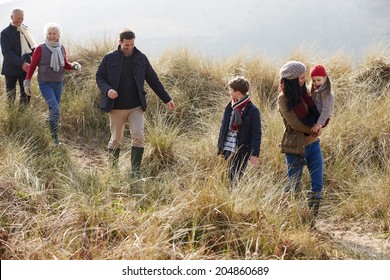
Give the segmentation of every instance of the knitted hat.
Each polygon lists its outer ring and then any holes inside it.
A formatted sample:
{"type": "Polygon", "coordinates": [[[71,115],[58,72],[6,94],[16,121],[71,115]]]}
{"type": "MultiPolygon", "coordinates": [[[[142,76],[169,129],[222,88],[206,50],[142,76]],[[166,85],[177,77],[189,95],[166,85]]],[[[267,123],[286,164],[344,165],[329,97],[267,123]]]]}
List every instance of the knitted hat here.
{"type": "Polygon", "coordinates": [[[320,76],[324,77],[327,76],[326,70],[325,70],[324,66],[320,65],[316,65],[312,67],[310,71],[310,75],[311,77],[320,76]]]}
{"type": "Polygon", "coordinates": [[[281,78],[291,79],[295,79],[299,77],[300,75],[306,71],[306,66],[302,63],[298,61],[290,61],[288,62],[282,66],[279,73],[281,78]]]}

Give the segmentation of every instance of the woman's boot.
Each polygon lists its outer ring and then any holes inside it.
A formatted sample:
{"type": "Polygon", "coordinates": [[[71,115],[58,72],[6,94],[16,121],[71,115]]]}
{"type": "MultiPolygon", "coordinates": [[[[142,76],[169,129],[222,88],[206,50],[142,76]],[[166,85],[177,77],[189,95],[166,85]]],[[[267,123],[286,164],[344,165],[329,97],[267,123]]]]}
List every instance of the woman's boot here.
{"type": "Polygon", "coordinates": [[[54,141],[55,145],[60,145],[62,144],[60,140],[59,141],[58,132],[58,123],[52,122],[54,121],[49,121],[50,128],[52,137],[54,141]]]}
{"type": "Polygon", "coordinates": [[[315,226],[317,218],[319,211],[320,202],[321,198],[319,197],[318,193],[310,191],[307,195],[308,205],[308,206],[312,213],[311,228],[312,228],[315,226]]]}

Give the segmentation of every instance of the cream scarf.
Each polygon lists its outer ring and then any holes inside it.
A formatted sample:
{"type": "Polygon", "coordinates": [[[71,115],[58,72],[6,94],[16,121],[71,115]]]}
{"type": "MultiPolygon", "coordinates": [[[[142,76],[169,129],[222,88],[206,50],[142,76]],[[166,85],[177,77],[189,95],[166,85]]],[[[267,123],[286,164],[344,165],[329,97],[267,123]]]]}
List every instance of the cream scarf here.
{"type": "Polygon", "coordinates": [[[22,24],[20,27],[17,27],[18,32],[19,30],[20,35],[20,39],[21,45],[22,55],[27,54],[31,54],[33,49],[36,48],[37,45],[30,31],[26,26],[22,24]]]}

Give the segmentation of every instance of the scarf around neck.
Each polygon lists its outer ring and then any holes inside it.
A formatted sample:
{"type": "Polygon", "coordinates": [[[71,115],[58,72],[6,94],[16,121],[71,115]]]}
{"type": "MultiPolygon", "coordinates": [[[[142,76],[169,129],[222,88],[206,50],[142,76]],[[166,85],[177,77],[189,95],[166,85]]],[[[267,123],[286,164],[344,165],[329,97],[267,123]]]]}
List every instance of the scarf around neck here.
{"type": "Polygon", "coordinates": [[[20,27],[16,27],[20,34],[20,38],[22,54],[23,55],[32,53],[34,48],[36,48],[37,45],[30,31],[26,26],[22,24],[20,27]]]}
{"type": "Polygon", "coordinates": [[[52,52],[51,57],[50,63],[50,67],[52,67],[55,72],[57,72],[61,69],[59,68],[62,67],[65,65],[64,58],[62,51],[62,46],[60,42],[61,41],[59,41],[55,43],[51,42],[46,38],[45,40],[45,44],[48,49],[52,52]]]}
{"type": "Polygon", "coordinates": [[[295,105],[293,109],[299,119],[306,125],[310,126],[310,127],[314,125],[318,119],[320,115],[318,110],[311,96],[310,96],[306,93],[302,95],[300,101],[297,105],[295,105]],[[305,105],[305,103],[307,105],[307,109],[305,105]]]}
{"type": "Polygon", "coordinates": [[[232,119],[230,123],[230,130],[235,131],[235,132],[238,131],[239,127],[242,123],[242,111],[245,106],[251,101],[249,94],[242,99],[238,101],[239,100],[231,100],[231,106],[233,110],[233,115],[232,119]]]}

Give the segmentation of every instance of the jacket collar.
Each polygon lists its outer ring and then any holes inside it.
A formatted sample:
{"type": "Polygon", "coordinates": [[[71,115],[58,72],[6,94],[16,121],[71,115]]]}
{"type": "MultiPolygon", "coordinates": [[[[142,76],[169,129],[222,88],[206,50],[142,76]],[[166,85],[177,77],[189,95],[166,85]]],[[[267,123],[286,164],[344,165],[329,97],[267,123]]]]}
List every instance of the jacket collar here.
{"type": "MultiPolygon", "coordinates": [[[[137,55],[142,52],[139,51],[141,50],[139,50],[135,47],[134,47],[132,55],[137,55]]],[[[118,45],[117,50],[120,54],[122,54],[121,47],[122,46],[118,45]]]]}

